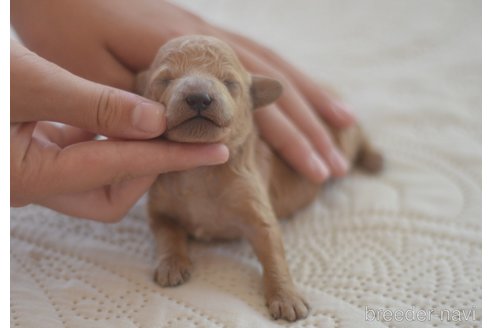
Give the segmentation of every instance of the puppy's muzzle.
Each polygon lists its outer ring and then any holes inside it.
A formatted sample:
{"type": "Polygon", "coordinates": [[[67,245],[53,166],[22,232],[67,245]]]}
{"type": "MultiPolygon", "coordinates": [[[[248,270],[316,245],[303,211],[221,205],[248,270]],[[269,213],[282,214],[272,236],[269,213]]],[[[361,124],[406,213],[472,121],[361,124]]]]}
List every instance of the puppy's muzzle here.
{"type": "Polygon", "coordinates": [[[197,114],[201,114],[201,112],[205,110],[211,105],[214,100],[208,93],[194,93],[187,96],[186,96],[185,100],[189,107],[191,109],[197,112],[197,114]]]}

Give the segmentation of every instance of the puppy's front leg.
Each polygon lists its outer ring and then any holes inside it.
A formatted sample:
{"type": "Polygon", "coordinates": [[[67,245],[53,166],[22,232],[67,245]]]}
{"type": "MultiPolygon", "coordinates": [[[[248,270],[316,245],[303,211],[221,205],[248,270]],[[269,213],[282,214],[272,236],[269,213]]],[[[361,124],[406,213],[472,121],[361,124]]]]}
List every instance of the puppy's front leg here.
{"type": "Polygon", "coordinates": [[[263,267],[263,278],[267,305],[271,314],[274,319],[284,319],[289,321],[293,321],[304,318],[309,314],[309,307],[307,303],[297,290],[293,283],[285,257],[284,249],[279,224],[271,209],[266,210],[263,206],[262,213],[253,212],[253,217],[254,222],[248,221],[249,228],[246,237],[250,242],[257,256],[263,267]]]}
{"type": "Polygon", "coordinates": [[[156,246],[156,255],[159,262],[155,272],[155,281],[163,287],[180,285],[189,279],[191,270],[191,262],[188,256],[187,247],[187,236],[185,231],[177,224],[172,220],[163,215],[151,212],[151,229],[154,235],[156,246]]]}

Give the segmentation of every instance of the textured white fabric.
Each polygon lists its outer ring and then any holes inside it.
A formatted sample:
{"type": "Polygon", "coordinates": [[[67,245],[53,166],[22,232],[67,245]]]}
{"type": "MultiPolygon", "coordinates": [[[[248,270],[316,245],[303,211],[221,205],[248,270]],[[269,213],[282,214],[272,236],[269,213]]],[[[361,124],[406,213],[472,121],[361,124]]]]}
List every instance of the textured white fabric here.
{"type": "MultiPolygon", "coordinates": [[[[375,177],[357,173],[327,186],[314,204],[282,224],[287,255],[294,279],[312,306],[309,318],[289,325],[296,327],[481,327],[481,53],[481,2],[477,0],[395,1],[391,0],[347,1],[302,0],[205,1],[197,3],[189,0],[180,2],[213,21],[261,40],[319,79],[335,86],[356,111],[370,135],[386,156],[387,166],[383,174],[375,177]],[[372,320],[369,308],[414,311],[422,309],[435,312],[422,321],[372,320]],[[470,320],[441,320],[439,310],[472,310],[470,320]]],[[[162,289],[153,283],[153,246],[143,205],[139,203],[121,223],[108,225],[73,219],[36,206],[11,210],[11,318],[13,327],[271,327],[288,323],[272,321],[265,306],[261,286],[261,269],[247,242],[192,243],[191,252],[194,268],[190,281],[181,287],[162,289]]]]}

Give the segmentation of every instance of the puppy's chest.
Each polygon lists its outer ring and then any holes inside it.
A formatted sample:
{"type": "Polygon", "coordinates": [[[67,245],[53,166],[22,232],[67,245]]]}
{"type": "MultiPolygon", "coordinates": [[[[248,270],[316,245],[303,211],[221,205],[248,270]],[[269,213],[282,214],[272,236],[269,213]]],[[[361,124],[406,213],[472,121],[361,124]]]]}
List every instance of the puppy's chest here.
{"type": "Polygon", "coordinates": [[[178,222],[189,234],[198,239],[207,240],[216,238],[223,239],[233,239],[241,237],[238,213],[233,205],[237,202],[230,178],[205,169],[193,172],[168,174],[160,176],[153,188],[151,199],[153,207],[157,206],[160,212],[165,214],[178,222]]]}

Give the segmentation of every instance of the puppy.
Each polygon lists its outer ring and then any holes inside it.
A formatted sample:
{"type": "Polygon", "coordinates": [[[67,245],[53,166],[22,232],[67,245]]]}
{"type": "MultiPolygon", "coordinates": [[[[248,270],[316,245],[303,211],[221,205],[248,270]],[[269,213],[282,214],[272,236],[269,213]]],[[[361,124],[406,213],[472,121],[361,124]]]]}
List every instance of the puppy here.
{"type": "MultiPolygon", "coordinates": [[[[253,110],[274,102],[281,94],[282,88],[279,82],[270,78],[250,75],[241,64],[232,49],[225,43],[215,38],[202,36],[186,36],[169,41],[159,51],[150,68],[138,76],[137,87],[142,95],[165,105],[167,112],[167,130],[163,137],[171,141],[187,143],[225,143],[231,152],[227,163],[218,166],[198,168],[182,172],[162,174],[150,189],[148,208],[156,244],[156,252],[159,262],[155,274],[155,281],[162,286],[175,286],[183,283],[190,277],[191,265],[187,248],[187,237],[191,236],[201,240],[247,238],[263,267],[263,277],[266,302],[272,317],[293,321],[306,317],[310,307],[294,286],[285,257],[281,233],[277,219],[289,216],[313,201],[320,187],[301,176],[276,155],[259,137],[253,121],[253,110]]],[[[358,126],[342,130],[330,130],[339,147],[350,162],[356,162],[370,170],[377,171],[381,165],[381,156],[370,147],[358,126]]]]}

